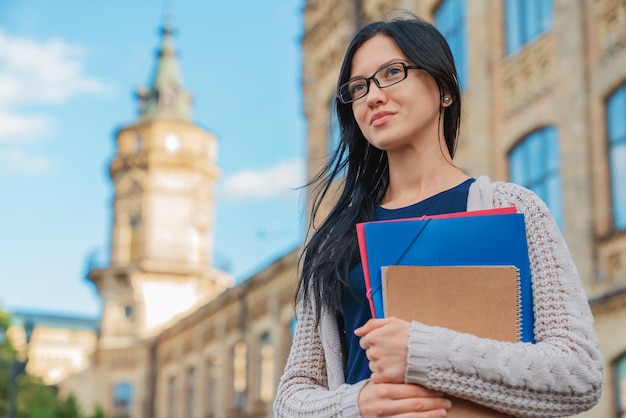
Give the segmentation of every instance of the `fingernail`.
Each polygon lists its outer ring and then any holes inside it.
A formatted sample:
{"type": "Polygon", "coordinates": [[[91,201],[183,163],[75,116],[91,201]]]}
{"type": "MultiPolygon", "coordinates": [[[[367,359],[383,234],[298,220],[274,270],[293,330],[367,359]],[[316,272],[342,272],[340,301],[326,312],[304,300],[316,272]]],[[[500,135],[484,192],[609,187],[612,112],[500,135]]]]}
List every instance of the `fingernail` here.
{"type": "Polygon", "coordinates": [[[443,406],[446,410],[447,409],[451,408],[452,404],[450,400],[446,399],[445,398],[443,402],[443,406]]]}

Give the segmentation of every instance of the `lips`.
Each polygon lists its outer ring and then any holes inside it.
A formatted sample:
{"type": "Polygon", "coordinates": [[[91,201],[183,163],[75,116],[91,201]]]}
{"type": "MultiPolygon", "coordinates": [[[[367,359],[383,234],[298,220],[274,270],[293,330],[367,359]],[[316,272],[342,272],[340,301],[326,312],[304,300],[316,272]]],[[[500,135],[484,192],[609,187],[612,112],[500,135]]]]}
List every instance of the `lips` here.
{"type": "Polygon", "coordinates": [[[370,119],[370,125],[373,127],[379,126],[387,122],[394,114],[393,112],[385,111],[374,113],[370,119]]]}

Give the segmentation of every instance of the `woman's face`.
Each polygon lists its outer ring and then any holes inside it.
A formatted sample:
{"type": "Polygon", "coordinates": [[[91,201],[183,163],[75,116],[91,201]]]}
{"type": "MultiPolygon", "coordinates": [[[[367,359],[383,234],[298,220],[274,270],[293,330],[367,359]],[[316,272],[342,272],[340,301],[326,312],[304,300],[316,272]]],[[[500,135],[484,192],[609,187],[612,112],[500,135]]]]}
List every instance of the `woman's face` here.
{"type": "MultiPolygon", "coordinates": [[[[426,71],[419,69],[410,69],[406,79],[394,85],[381,89],[371,80],[368,94],[352,103],[352,111],[357,123],[368,142],[379,149],[389,151],[406,147],[414,147],[423,140],[438,140],[438,118],[441,104],[441,99],[438,87],[435,81],[426,71]]],[[[364,43],[356,52],[352,60],[350,79],[358,77],[370,77],[378,70],[388,64],[396,62],[402,62],[408,65],[420,65],[409,61],[391,37],[384,35],[377,35],[364,43]]]]}

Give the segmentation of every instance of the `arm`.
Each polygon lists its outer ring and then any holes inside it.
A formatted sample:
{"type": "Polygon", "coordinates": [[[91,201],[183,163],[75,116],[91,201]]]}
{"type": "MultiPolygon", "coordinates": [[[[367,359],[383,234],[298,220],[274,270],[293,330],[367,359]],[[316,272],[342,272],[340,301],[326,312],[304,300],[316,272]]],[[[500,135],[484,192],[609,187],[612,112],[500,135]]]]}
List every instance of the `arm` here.
{"type": "Polygon", "coordinates": [[[511,184],[500,184],[493,195],[495,207],[515,205],[525,216],[533,285],[536,344],[502,342],[480,338],[414,322],[410,328],[405,380],[461,397],[489,407],[523,417],[542,417],[572,415],[591,408],[599,399],[603,377],[602,362],[590,309],[576,269],[570,254],[557,226],[544,203],[528,190],[511,184]]]}
{"type": "Polygon", "coordinates": [[[315,326],[315,319],[310,306],[306,310],[300,307],[298,316],[299,320],[285,371],[280,381],[274,406],[275,417],[357,417],[361,414],[365,417],[386,417],[414,413],[415,417],[428,417],[443,416],[444,410],[450,408],[450,402],[443,398],[443,394],[434,392],[418,385],[399,383],[387,383],[377,384],[367,380],[351,385],[343,383],[343,373],[339,343],[334,315],[323,315],[319,329],[315,326]],[[320,334],[324,335],[326,344],[321,340],[320,334]]]}
{"type": "Polygon", "coordinates": [[[301,303],[298,309],[298,321],[291,349],[283,375],[280,380],[274,405],[274,413],[276,417],[319,417],[323,416],[346,417],[355,417],[359,415],[357,401],[360,390],[366,382],[361,382],[355,385],[342,384],[333,390],[329,389],[329,385],[323,344],[318,330],[315,323],[315,315],[310,302],[305,309],[301,303]]]}

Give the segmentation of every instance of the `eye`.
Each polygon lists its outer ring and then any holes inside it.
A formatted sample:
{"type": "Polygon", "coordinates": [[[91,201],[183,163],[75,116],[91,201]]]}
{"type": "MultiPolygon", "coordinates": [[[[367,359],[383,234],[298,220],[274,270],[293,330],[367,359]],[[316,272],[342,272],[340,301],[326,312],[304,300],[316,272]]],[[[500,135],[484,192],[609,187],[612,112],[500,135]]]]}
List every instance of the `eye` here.
{"type": "Polygon", "coordinates": [[[365,91],[367,90],[367,81],[364,79],[360,80],[356,80],[349,84],[348,88],[350,93],[353,97],[361,94],[365,91]]]}
{"type": "Polygon", "coordinates": [[[393,64],[388,67],[387,67],[385,72],[384,73],[384,77],[387,78],[395,78],[404,74],[404,67],[400,64],[393,64]]]}

